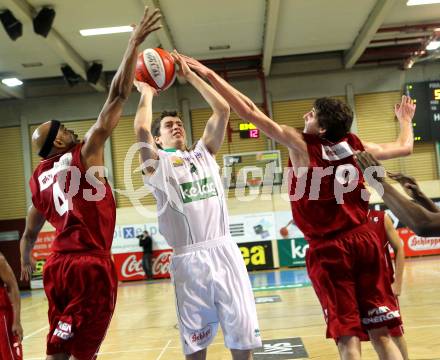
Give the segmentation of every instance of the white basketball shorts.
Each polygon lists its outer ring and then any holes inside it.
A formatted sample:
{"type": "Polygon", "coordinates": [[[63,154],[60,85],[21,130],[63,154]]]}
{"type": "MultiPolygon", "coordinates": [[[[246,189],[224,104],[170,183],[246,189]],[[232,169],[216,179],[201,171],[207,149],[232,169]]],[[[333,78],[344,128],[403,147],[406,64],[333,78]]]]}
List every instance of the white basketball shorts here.
{"type": "Polygon", "coordinates": [[[226,237],[176,248],[171,261],[171,274],[175,289],[176,308],[181,339],[185,356],[206,348],[212,341],[216,335],[219,323],[223,331],[225,346],[230,349],[248,350],[262,346],[257,317],[254,297],[246,268],[240,251],[237,245],[230,237],[226,237]]]}

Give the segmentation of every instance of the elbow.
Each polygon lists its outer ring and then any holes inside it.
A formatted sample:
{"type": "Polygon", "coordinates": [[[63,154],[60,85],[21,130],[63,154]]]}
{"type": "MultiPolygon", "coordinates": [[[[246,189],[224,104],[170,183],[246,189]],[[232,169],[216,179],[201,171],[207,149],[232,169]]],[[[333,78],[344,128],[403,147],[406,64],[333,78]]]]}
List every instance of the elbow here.
{"type": "Polygon", "coordinates": [[[414,148],[413,150],[413,144],[409,144],[411,145],[407,145],[403,147],[402,152],[402,156],[410,156],[413,152],[414,148]]]}
{"type": "Polygon", "coordinates": [[[224,103],[217,109],[217,113],[223,118],[225,118],[229,119],[230,113],[230,109],[229,104],[225,103],[224,103]]]}
{"type": "Polygon", "coordinates": [[[423,220],[421,221],[415,221],[411,224],[408,224],[408,227],[417,235],[421,237],[426,237],[439,236],[440,234],[440,228],[433,228],[432,223],[431,221],[423,220]]]}

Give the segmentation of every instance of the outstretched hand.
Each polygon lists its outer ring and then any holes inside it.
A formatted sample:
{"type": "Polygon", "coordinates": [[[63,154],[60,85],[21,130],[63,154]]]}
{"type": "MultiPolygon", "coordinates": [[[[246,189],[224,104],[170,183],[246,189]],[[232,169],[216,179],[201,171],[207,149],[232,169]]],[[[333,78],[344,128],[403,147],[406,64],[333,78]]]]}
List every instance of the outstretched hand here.
{"type": "Polygon", "coordinates": [[[149,8],[145,7],[144,13],[139,25],[130,25],[133,27],[133,31],[131,35],[131,38],[134,42],[136,46],[140,45],[145,39],[149,34],[161,28],[162,26],[158,24],[159,19],[160,21],[161,15],[159,9],[155,9],[149,16],[149,8]]]}
{"type": "Polygon", "coordinates": [[[388,176],[392,179],[398,182],[409,196],[414,200],[419,199],[423,195],[415,179],[412,177],[399,173],[395,173],[387,172],[388,176]]]}
{"type": "Polygon", "coordinates": [[[208,77],[207,76],[212,70],[207,67],[195,59],[182,54],[179,54],[181,58],[185,61],[187,65],[199,75],[204,78],[208,77]]]}
{"type": "Polygon", "coordinates": [[[158,91],[147,83],[135,80],[134,79],[133,84],[136,88],[141,94],[145,94],[149,95],[154,96],[158,95],[158,91]]]}
{"type": "Polygon", "coordinates": [[[178,75],[185,78],[188,78],[193,72],[188,65],[186,60],[185,60],[181,54],[179,54],[175,49],[171,54],[171,55],[175,61],[179,66],[178,75]]]}
{"type": "Polygon", "coordinates": [[[416,105],[413,100],[409,96],[403,95],[400,104],[396,104],[394,109],[396,117],[397,117],[399,121],[404,121],[411,122],[414,116],[416,108],[416,105]]]}

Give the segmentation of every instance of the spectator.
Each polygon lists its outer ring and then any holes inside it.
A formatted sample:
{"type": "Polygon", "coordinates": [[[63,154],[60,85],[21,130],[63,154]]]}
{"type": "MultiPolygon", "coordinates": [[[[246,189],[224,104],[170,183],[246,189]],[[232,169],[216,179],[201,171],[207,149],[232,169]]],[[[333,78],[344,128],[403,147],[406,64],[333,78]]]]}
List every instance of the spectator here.
{"type": "Polygon", "coordinates": [[[147,278],[148,279],[152,279],[153,275],[152,270],[152,262],[151,264],[152,256],[153,240],[150,234],[145,230],[142,234],[138,236],[139,240],[139,244],[143,249],[142,266],[147,278]]]}

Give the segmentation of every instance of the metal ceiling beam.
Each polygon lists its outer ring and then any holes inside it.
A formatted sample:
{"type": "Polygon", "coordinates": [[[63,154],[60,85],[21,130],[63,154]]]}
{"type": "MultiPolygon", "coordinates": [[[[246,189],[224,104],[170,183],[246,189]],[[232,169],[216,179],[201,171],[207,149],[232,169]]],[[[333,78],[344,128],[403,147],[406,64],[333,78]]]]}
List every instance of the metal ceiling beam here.
{"type": "MultiPolygon", "coordinates": [[[[45,40],[48,46],[49,46],[79,75],[84,79],[86,79],[87,63],[78,53],[59,33],[53,26],[46,39],[45,40]]],[[[13,12],[16,17],[23,21],[32,23],[34,17],[37,13],[36,9],[31,6],[26,0],[6,0],[2,3],[13,12]]],[[[99,92],[106,92],[106,85],[102,77],[96,84],[88,83],[99,92]]]]}
{"type": "Polygon", "coordinates": [[[14,87],[9,87],[4,85],[0,83],[0,94],[9,97],[23,99],[24,97],[24,91],[22,86],[14,87]]]}
{"type": "Polygon", "coordinates": [[[278,23],[279,11],[280,0],[266,0],[266,16],[264,37],[263,52],[263,60],[262,64],[264,75],[268,76],[270,72],[276,33],[278,23]]]}
{"type": "MultiPolygon", "coordinates": [[[[160,6],[159,0],[140,0],[142,7],[148,6],[151,9],[158,9],[162,12],[162,17],[160,21],[163,28],[155,32],[159,40],[161,47],[166,50],[170,52],[177,48],[175,44],[174,40],[171,34],[169,26],[163,13],[160,6]]],[[[180,84],[184,84],[185,80],[179,77],[177,79],[180,84]]]]}
{"type": "Polygon", "coordinates": [[[395,2],[395,0],[377,0],[377,1],[374,7],[360,31],[351,48],[346,51],[344,57],[344,65],[346,69],[353,67],[356,62],[360,57],[372,39],[383,22],[390,9],[391,9],[395,2]]]}

